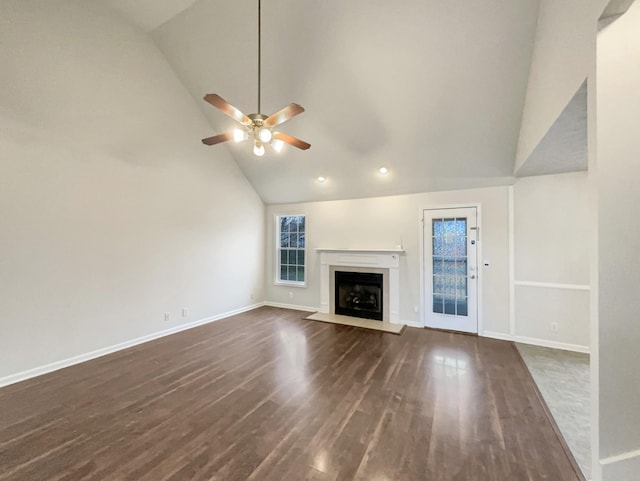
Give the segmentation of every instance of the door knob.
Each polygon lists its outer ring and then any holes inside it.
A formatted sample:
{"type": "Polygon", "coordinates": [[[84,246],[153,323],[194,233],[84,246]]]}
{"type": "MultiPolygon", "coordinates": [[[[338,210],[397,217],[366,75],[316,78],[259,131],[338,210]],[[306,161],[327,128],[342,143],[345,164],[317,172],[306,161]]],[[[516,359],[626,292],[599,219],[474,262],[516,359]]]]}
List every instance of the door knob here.
{"type": "Polygon", "coordinates": [[[471,274],[470,279],[475,279],[476,277],[476,275],[472,275],[471,274]]]}

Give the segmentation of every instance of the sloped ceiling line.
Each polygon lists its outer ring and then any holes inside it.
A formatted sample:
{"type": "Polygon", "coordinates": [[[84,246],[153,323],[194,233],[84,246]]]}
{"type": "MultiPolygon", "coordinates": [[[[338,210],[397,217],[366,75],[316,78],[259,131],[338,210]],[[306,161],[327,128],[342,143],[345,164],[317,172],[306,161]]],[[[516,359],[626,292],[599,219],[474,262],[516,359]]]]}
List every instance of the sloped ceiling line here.
{"type": "MultiPolygon", "coordinates": [[[[288,149],[280,155],[270,154],[258,159],[247,149],[232,145],[227,148],[266,204],[368,197],[509,184],[513,182],[513,168],[535,34],[538,0],[475,0],[454,3],[437,0],[408,0],[401,5],[383,0],[324,0],[271,0],[263,3],[263,111],[272,112],[293,101],[305,107],[306,114],[287,123],[287,133],[309,141],[314,147],[305,153],[288,149]],[[390,174],[381,178],[377,168],[389,165],[390,174]],[[318,176],[328,177],[322,185],[314,180],[318,176]]],[[[256,94],[255,25],[255,2],[248,0],[143,0],[135,3],[124,0],[103,0],[149,32],[195,100],[202,103],[204,93],[218,93],[238,107],[252,114],[256,94]]],[[[218,111],[202,108],[215,133],[232,128],[218,111]]],[[[194,132],[194,143],[207,136],[208,132],[194,132]]]]}

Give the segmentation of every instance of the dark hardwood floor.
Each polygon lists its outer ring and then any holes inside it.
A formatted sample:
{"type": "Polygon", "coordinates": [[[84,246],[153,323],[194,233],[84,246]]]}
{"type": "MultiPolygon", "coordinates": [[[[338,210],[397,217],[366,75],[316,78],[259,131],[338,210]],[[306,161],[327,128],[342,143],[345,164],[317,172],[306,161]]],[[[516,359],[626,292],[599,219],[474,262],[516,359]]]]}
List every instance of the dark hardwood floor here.
{"type": "Polygon", "coordinates": [[[265,307],[18,384],[0,389],[0,481],[117,481],[352,480],[375,481],[572,481],[578,479],[537,397],[532,382],[511,343],[463,335],[410,328],[401,336],[301,319],[306,313],[265,307]]]}

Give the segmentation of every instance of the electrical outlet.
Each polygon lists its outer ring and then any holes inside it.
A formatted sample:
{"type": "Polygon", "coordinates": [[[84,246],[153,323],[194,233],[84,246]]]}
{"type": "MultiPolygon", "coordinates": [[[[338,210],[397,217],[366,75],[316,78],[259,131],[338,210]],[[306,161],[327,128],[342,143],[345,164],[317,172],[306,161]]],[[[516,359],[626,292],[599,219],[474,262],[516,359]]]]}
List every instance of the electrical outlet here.
{"type": "Polygon", "coordinates": [[[419,308],[416,304],[416,306],[414,306],[414,312],[417,313],[419,312],[419,308]]]}
{"type": "Polygon", "coordinates": [[[164,315],[164,321],[166,322],[170,321],[171,317],[171,314],[168,312],[167,311],[164,315]]]}
{"type": "Polygon", "coordinates": [[[554,332],[558,332],[559,327],[557,322],[551,322],[550,327],[551,331],[554,332]]]}
{"type": "Polygon", "coordinates": [[[188,308],[184,307],[182,309],[182,317],[188,317],[189,313],[189,312],[188,308]]]}
{"type": "Polygon", "coordinates": [[[294,298],[294,293],[291,291],[289,291],[289,298],[292,299],[294,298]]]}

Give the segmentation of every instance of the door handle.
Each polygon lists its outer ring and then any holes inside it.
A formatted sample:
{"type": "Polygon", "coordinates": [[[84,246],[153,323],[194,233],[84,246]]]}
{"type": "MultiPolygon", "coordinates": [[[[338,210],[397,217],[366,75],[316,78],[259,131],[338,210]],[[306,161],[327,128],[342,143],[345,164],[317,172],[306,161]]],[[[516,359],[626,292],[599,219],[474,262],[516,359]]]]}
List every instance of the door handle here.
{"type": "Polygon", "coordinates": [[[475,279],[476,277],[476,275],[474,274],[470,276],[470,279],[475,279]]]}

